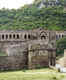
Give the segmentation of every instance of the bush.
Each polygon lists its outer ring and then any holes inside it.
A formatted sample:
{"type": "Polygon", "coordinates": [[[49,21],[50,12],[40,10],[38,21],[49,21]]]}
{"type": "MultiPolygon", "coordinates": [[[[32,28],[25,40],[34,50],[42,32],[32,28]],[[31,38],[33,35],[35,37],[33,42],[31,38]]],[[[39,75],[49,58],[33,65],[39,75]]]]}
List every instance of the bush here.
{"type": "Polygon", "coordinates": [[[57,50],[56,51],[57,55],[62,54],[64,53],[64,49],[66,49],[66,38],[61,38],[63,39],[59,39],[56,43],[57,50]]]}

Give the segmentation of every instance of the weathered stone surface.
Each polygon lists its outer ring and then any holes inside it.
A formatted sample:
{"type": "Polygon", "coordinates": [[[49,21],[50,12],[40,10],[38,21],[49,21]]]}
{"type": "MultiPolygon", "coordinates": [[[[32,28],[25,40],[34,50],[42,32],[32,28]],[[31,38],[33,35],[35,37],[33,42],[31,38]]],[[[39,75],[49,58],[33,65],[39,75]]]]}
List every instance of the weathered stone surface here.
{"type": "Polygon", "coordinates": [[[56,40],[56,36],[58,33],[54,31],[51,31],[45,30],[41,28],[37,29],[31,30],[15,30],[17,31],[13,30],[4,30],[0,31],[0,52],[4,52],[4,53],[8,55],[6,56],[0,56],[0,69],[21,69],[26,67],[32,69],[32,68],[43,67],[51,65],[55,66],[53,65],[55,65],[56,53],[56,43],[55,45],[56,40]]]}
{"type": "Polygon", "coordinates": [[[66,48],[64,51],[64,67],[66,67],[66,48]]]}
{"type": "MultiPolygon", "coordinates": [[[[49,49],[47,49],[47,47],[44,48],[41,48],[41,44],[40,43],[39,44],[32,44],[32,45],[29,45],[29,53],[28,53],[28,67],[30,69],[38,68],[38,67],[49,67],[49,65],[51,62],[50,62],[50,58],[52,62],[52,65],[55,65],[55,58],[57,57],[55,55],[56,53],[54,53],[52,52],[52,54],[54,54],[54,55],[51,55],[51,51],[49,51],[49,49]],[[54,60],[53,59],[54,59],[54,60]],[[53,61],[52,60],[53,60],[53,61]]],[[[42,45],[43,46],[43,44],[42,45]]]]}
{"type": "Polygon", "coordinates": [[[6,70],[11,69],[9,70],[20,69],[28,67],[27,66],[25,62],[25,58],[22,58],[22,56],[9,56],[3,57],[5,56],[2,57],[1,55],[0,60],[0,70],[6,70]]]}

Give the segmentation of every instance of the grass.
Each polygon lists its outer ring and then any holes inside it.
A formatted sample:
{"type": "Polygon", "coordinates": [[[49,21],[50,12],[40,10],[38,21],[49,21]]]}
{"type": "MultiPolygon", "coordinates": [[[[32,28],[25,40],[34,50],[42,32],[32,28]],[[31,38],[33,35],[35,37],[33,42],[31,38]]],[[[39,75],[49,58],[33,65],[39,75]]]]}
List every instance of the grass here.
{"type": "Polygon", "coordinates": [[[66,80],[66,75],[61,73],[59,73],[56,71],[46,68],[44,69],[30,70],[26,70],[16,71],[12,71],[0,72],[0,80],[66,80]]]}

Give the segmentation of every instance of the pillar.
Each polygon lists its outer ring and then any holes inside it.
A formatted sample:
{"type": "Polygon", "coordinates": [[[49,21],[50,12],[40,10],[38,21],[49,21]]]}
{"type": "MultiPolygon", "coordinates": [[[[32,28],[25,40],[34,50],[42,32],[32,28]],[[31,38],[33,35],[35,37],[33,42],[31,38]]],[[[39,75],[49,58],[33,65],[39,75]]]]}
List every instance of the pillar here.
{"type": "Polygon", "coordinates": [[[64,51],[64,67],[66,67],[66,48],[64,51]]]}

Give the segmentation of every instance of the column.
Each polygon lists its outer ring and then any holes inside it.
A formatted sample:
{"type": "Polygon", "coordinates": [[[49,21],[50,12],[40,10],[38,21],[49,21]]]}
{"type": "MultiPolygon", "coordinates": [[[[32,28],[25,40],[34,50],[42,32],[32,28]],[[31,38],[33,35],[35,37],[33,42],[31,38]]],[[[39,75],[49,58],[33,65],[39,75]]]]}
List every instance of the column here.
{"type": "Polygon", "coordinates": [[[64,67],[66,67],[66,48],[64,51],[64,67]]]}

